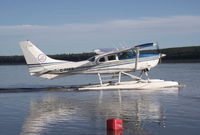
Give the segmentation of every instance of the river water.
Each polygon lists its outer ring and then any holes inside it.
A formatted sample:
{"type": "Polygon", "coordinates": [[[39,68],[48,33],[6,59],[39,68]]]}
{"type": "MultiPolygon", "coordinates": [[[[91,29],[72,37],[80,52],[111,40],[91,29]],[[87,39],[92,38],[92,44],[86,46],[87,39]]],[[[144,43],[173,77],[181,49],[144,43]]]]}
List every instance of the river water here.
{"type": "MultiPolygon", "coordinates": [[[[161,64],[152,70],[150,73],[150,78],[157,78],[167,80],[174,80],[186,85],[186,87],[177,89],[153,90],[132,90],[98,91],[72,91],[66,92],[56,91],[58,92],[42,91],[38,92],[0,93],[0,135],[69,135],[92,135],[96,134],[103,135],[112,135],[116,133],[106,132],[106,120],[110,118],[119,118],[123,119],[124,130],[122,132],[123,135],[179,135],[193,135],[200,134],[200,64],[193,64],[161,64]]],[[[83,76],[83,75],[68,77],[56,80],[46,80],[30,76],[27,67],[21,65],[19,66],[0,66],[0,88],[6,88],[10,89],[21,88],[36,88],[60,86],[67,86],[81,84],[92,83],[98,81],[96,76],[92,75],[83,76]]]]}

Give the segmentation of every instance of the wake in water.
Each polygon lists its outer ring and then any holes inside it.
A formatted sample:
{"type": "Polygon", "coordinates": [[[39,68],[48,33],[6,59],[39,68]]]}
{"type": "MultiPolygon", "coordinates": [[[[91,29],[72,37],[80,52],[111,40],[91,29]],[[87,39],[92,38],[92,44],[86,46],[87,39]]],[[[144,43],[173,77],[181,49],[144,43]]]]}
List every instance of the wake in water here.
{"type": "Polygon", "coordinates": [[[22,88],[0,88],[0,93],[4,92],[8,93],[7,92],[9,93],[10,92],[31,92],[46,91],[69,91],[76,90],[69,87],[59,86],[47,86],[45,87],[34,87],[30,88],[32,87],[22,88]]]}

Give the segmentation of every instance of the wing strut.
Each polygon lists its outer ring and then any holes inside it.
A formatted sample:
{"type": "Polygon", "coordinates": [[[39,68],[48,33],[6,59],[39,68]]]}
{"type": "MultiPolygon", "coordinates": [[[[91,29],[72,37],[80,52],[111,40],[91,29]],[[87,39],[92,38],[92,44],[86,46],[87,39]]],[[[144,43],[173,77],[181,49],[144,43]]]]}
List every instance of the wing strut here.
{"type": "Polygon", "coordinates": [[[138,60],[139,56],[139,47],[136,47],[136,54],[135,67],[135,71],[137,71],[138,60]]]}

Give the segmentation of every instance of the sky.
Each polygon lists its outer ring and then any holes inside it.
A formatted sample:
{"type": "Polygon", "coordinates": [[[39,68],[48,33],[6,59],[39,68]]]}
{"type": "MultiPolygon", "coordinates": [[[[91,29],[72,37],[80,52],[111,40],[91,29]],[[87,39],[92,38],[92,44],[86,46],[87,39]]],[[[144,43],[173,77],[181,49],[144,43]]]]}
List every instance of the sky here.
{"type": "Polygon", "coordinates": [[[90,52],[97,48],[120,48],[150,42],[158,42],[161,48],[166,48],[186,46],[193,46],[200,45],[200,0],[0,0],[0,55],[22,55],[19,45],[19,42],[25,40],[29,40],[47,54],[75,53],[90,52]]]}

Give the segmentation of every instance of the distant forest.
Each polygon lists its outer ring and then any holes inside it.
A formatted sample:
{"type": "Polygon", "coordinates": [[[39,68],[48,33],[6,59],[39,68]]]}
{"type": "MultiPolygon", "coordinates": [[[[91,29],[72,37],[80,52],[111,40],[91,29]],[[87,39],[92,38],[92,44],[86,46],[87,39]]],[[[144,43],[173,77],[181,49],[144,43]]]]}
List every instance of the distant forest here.
{"type": "Polygon", "coordinates": [[[192,46],[188,47],[183,47],[173,48],[161,49],[161,53],[168,55],[162,59],[165,63],[169,62],[176,63],[185,63],[190,62],[188,63],[195,62],[200,62],[200,46],[192,46]]]}
{"type": "MultiPolygon", "coordinates": [[[[162,57],[162,62],[165,63],[178,63],[195,62],[200,62],[200,46],[191,46],[189,47],[169,48],[165,49],[160,49],[160,53],[166,54],[167,56],[163,58],[162,57]]],[[[80,53],[78,54],[65,54],[47,55],[50,56],[52,58],[61,60],[76,61],[80,61],[85,60],[95,55],[95,53],[80,53]]],[[[25,61],[24,56],[0,56],[0,65],[13,64],[25,64],[25,61]]],[[[147,52],[156,52],[154,51],[156,50],[151,50],[147,52]]],[[[146,52],[148,51],[144,51],[146,52]]]]}

